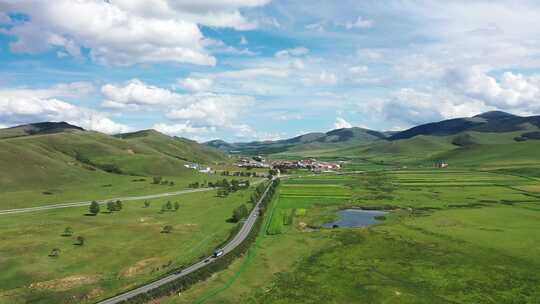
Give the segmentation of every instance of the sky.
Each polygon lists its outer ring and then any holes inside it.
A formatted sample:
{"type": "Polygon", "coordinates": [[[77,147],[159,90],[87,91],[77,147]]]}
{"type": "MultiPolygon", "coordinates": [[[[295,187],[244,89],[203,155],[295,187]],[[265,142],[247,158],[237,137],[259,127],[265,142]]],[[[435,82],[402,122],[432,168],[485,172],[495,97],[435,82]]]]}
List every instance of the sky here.
{"type": "Polygon", "coordinates": [[[112,134],[152,128],[167,134],[202,141],[221,139],[233,142],[287,138],[308,132],[325,131],[337,128],[360,127],[378,130],[401,130],[418,124],[451,118],[472,116],[489,110],[501,110],[520,115],[540,114],[540,1],[401,1],[313,0],[305,1],[257,0],[0,0],[0,127],[43,121],[65,121],[92,130],[112,134]]]}

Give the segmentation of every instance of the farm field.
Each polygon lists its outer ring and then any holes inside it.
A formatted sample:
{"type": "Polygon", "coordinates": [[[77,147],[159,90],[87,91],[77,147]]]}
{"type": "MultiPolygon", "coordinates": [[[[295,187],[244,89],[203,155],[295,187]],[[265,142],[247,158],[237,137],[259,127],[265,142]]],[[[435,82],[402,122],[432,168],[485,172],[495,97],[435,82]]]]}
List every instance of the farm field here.
{"type": "Polygon", "coordinates": [[[61,209],[30,213],[0,216],[0,241],[2,245],[0,249],[0,303],[90,303],[151,280],[171,270],[190,263],[211,252],[227,239],[236,224],[228,222],[234,208],[249,201],[251,190],[240,190],[225,198],[217,197],[215,191],[188,194],[149,201],[150,205],[146,207],[143,201],[124,202],[122,210],[108,213],[105,205],[101,205],[101,212],[96,216],[87,216],[88,207],[61,209]],[[169,201],[179,203],[178,211],[162,211],[162,207],[169,201]],[[71,236],[62,236],[66,227],[70,227],[73,232],[71,236]],[[84,245],[76,245],[78,236],[84,237],[84,245]],[[162,233],[165,226],[172,226],[171,233],[162,233]],[[53,249],[58,249],[58,257],[49,257],[53,249]]]}
{"type": "Polygon", "coordinates": [[[539,182],[533,178],[464,170],[438,170],[432,169],[366,173],[362,175],[327,177],[318,176],[287,180],[283,182],[266,230],[262,232],[252,253],[234,263],[229,269],[177,296],[164,299],[164,303],[398,303],[538,303],[540,299],[540,274],[536,271],[540,266],[540,235],[536,232],[540,227],[540,194],[533,192],[539,182]],[[335,211],[348,207],[359,207],[391,210],[384,222],[365,228],[319,229],[320,225],[335,219],[335,211]],[[316,196],[320,188],[322,196],[311,199],[299,196],[301,192],[316,196]],[[349,198],[343,199],[345,191],[349,191],[349,198]],[[329,189],[336,189],[335,197],[329,189]]]}

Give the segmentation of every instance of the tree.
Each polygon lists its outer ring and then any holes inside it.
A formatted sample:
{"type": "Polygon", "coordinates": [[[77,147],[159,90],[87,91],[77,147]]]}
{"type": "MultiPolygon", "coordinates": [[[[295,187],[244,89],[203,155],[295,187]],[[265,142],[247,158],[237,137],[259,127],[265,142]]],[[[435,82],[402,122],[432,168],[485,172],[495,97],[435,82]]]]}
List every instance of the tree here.
{"type": "Polygon", "coordinates": [[[116,210],[116,206],[114,202],[110,201],[108,202],[107,203],[107,210],[111,213],[116,210]]]}
{"type": "Polygon", "coordinates": [[[173,186],[176,184],[172,181],[170,181],[169,184],[169,186],[173,186]]]}
{"type": "Polygon", "coordinates": [[[156,176],[154,177],[153,178],[153,184],[160,184],[162,180],[162,177],[160,176],[156,176]]]}
{"type": "Polygon", "coordinates": [[[176,211],[180,208],[180,204],[177,202],[175,202],[174,205],[174,210],[176,211]]]}
{"type": "Polygon", "coordinates": [[[239,190],[240,186],[239,187],[239,182],[236,180],[232,180],[231,183],[231,188],[230,186],[231,191],[235,192],[239,190]]]}
{"type": "Polygon", "coordinates": [[[117,200],[115,204],[115,210],[118,211],[122,210],[123,206],[123,204],[121,200],[117,200]]]}
{"type": "Polygon", "coordinates": [[[63,233],[62,236],[72,236],[73,232],[73,229],[72,228],[68,226],[68,227],[65,228],[63,233]]]}
{"type": "Polygon", "coordinates": [[[243,204],[235,209],[234,208],[232,219],[235,222],[239,222],[239,221],[247,216],[249,212],[247,207],[243,204]]]}
{"type": "Polygon", "coordinates": [[[76,242],[75,245],[82,246],[83,246],[85,242],[85,238],[83,236],[79,236],[76,238],[76,242]]]}
{"type": "Polygon", "coordinates": [[[172,203],[169,201],[167,201],[166,205],[166,209],[169,211],[173,209],[172,203]]]}
{"type": "Polygon", "coordinates": [[[161,232],[164,233],[171,233],[173,229],[174,228],[170,225],[165,225],[167,226],[164,226],[161,232]]]}
{"type": "Polygon", "coordinates": [[[90,205],[89,210],[90,213],[95,216],[96,215],[100,212],[100,208],[99,204],[95,201],[92,201],[90,205]]]}
{"type": "Polygon", "coordinates": [[[150,202],[146,200],[144,203],[144,207],[147,208],[151,207],[150,206],[150,202]]]}
{"type": "Polygon", "coordinates": [[[53,248],[49,254],[49,257],[58,257],[60,252],[60,249],[58,248],[53,248]]]}

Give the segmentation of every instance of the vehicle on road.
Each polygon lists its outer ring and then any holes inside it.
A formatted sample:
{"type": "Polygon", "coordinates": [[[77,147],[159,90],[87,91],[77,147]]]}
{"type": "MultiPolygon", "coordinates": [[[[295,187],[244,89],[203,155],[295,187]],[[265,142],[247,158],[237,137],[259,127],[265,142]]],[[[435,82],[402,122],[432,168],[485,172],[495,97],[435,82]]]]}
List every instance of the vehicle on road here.
{"type": "Polygon", "coordinates": [[[213,255],[214,259],[215,258],[222,256],[224,253],[224,251],[222,250],[216,250],[213,255]]]}

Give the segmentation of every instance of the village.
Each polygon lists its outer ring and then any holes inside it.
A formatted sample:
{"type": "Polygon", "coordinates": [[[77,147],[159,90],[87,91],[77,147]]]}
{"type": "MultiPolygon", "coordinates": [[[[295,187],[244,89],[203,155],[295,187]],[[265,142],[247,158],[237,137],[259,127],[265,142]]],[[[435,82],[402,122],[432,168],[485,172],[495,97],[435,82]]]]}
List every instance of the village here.
{"type": "Polygon", "coordinates": [[[283,170],[294,169],[305,169],[310,170],[314,172],[322,172],[335,171],[340,169],[341,165],[337,163],[331,162],[319,161],[313,158],[295,161],[287,160],[276,160],[268,162],[261,156],[255,156],[251,158],[241,157],[235,165],[242,168],[267,168],[283,170]]]}

